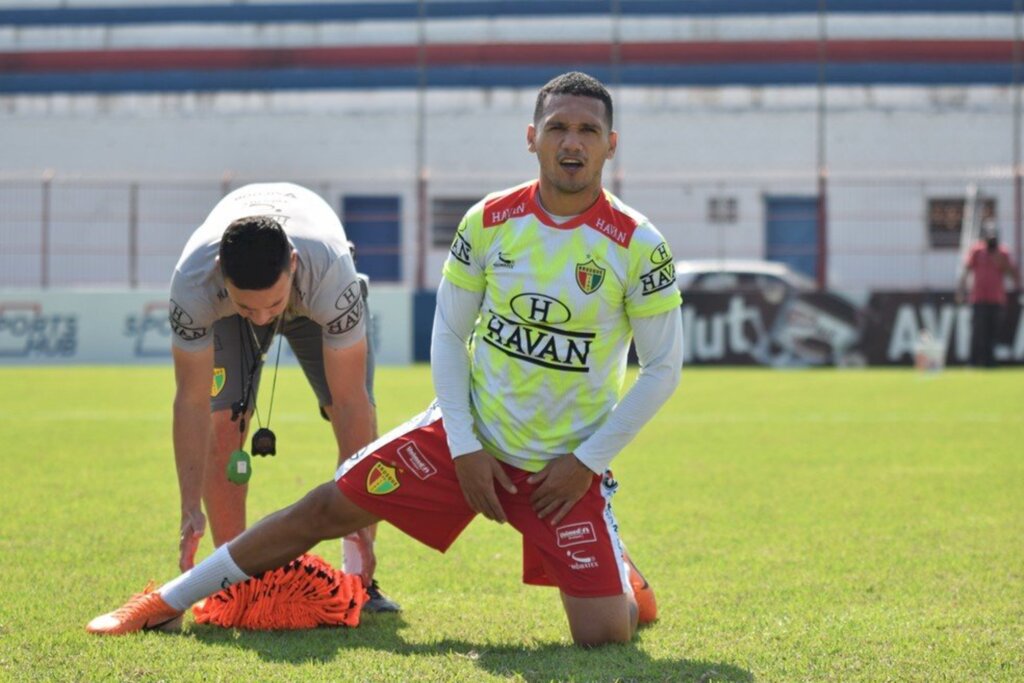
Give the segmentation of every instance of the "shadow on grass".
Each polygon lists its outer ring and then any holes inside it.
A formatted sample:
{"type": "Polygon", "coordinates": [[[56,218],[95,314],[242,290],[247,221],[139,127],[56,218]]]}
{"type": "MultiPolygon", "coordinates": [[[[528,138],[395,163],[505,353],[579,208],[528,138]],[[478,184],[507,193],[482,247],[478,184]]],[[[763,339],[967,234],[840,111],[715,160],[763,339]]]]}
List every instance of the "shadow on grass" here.
{"type": "Polygon", "coordinates": [[[750,672],[727,663],[685,659],[654,659],[638,648],[644,637],[643,630],[633,643],[603,647],[589,651],[567,645],[553,644],[534,647],[499,646],[448,639],[430,643],[408,643],[398,633],[405,624],[400,615],[379,615],[364,621],[364,625],[358,629],[328,628],[300,631],[252,632],[192,624],[189,632],[198,641],[208,644],[256,651],[263,660],[298,664],[339,662],[339,656],[346,650],[379,650],[398,657],[418,656],[451,657],[472,662],[474,666],[497,676],[517,675],[530,682],[569,680],[662,681],[690,681],[704,683],[727,681],[751,683],[756,679],[750,672]]]}

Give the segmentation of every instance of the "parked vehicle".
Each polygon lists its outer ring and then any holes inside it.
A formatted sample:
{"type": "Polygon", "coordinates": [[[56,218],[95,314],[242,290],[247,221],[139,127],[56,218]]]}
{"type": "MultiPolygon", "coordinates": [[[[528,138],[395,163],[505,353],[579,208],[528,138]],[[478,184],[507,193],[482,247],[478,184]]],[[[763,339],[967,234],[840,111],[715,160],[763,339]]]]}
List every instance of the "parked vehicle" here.
{"type": "Polygon", "coordinates": [[[781,263],[749,260],[682,260],[675,263],[677,283],[683,293],[685,306],[687,297],[698,303],[702,293],[728,294],[741,297],[747,307],[756,308],[761,314],[747,321],[752,330],[744,333],[753,335],[750,354],[756,362],[776,366],[814,366],[818,365],[859,366],[866,364],[862,346],[865,318],[861,309],[844,296],[818,289],[814,281],[781,263]]]}

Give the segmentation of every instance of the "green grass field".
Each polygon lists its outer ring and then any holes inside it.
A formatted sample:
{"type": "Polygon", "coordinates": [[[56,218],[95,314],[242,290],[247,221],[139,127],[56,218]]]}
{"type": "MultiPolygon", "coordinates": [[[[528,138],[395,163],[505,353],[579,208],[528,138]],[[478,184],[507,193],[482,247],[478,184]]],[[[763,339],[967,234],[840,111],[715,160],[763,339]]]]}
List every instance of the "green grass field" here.
{"type": "MultiPolygon", "coordinates": [[[[908,371],[779,371],[688,369],[674,399],[615,463],[621,486],[614,506],[632,554],[657,590],[662,618],[628,645],[585,651],[572,647],[556,591],[519,584],[519,547],[516,532],[478,518],[446,556],[424,548],[385,525],[380,532],[378,578],[406,610],[400,615],[367,615],[359,628],[261,634],[190,625],[181,636],[151,633],[106,640],[85,634],[87,620],[118,605],[152,578],[162,582],[176,574],[177,490],[170,444],[171,371],[164,368],[0,369],[0,483],[0,679],[15,681],[171,680],[502,681],[1021,681],[1024,670],[1024,372],[951,370],[928,379],[908,371]]],[[[298,370],[288,369],[279,378],[274,420],[280,455],[256,460],[250,500],[250,520],[290,502],[334,472],[333,440],[298,370]]],[[[381,427],[388,429],[426,406],[431,396],[428,368],[381,369],[377,385],[381,427]]],[[[338,544],[319,546],[318,553],[338,564],[338,544]]]]}

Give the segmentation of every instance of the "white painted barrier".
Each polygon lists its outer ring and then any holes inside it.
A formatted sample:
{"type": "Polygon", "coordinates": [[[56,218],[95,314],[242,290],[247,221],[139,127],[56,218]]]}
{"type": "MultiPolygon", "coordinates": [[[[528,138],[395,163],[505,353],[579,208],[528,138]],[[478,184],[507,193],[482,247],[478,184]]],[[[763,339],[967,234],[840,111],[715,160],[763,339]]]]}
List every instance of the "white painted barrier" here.
{"type": "MultiPolygon", "coordinates": [[[[131,364],[164,363],[170,361],[170,331],[167,319],[168,307],[167,293],[163,290],[82,290],[0,289],[0,365],[29,364],[131,364]]],[[[369,301],[374,327],[376,362],[380,365],[405,365],[412,361],[412,293],[402,287],[372,286],[369,301]]],[[[294,357],[285,343],[281,362],[294,363],[294,357]]]]}

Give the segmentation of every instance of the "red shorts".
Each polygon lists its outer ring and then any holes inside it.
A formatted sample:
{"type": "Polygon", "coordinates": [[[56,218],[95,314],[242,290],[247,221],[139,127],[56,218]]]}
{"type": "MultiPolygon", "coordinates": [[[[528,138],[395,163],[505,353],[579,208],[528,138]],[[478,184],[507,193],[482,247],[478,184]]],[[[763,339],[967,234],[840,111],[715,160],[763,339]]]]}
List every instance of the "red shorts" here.
{"type": "MultiPolygon", "coordinates": [[[[468,506],[456,476],[439,408],[435,406],[379,439],[340,465],[335,478],[339,489],[356,504],[378,516],[423,543],[444,553],[476,514],[468,506]]],[[[496,486],[498,497],[510,524],[523,535],[523,583],[558,586],[564,593],[576,597],[602,597],[622,594],[631,590],[610,499],[616,487],[613,480],[595,475],[590,489],[557,526],[538,518],[529,501],[534,488],[525,481],[532,473],[501,463],[519,492],[511,494],[496,486]]]]}

